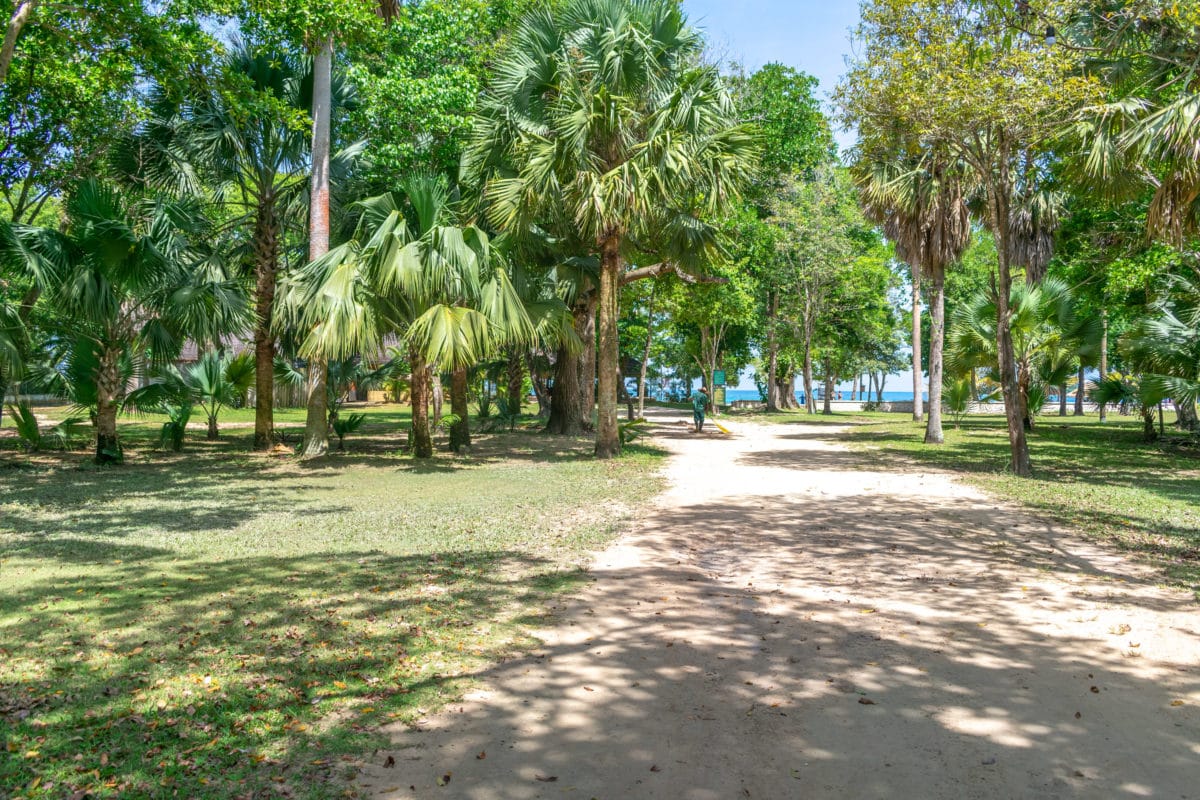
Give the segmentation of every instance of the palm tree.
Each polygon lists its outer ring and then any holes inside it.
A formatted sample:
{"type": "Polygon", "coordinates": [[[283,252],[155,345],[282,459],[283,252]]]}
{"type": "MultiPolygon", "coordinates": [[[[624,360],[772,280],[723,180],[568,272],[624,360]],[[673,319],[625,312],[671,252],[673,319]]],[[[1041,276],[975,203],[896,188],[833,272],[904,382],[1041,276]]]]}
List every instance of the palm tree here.
{"type": "Polygon", "coordinates": [[[420,458],[432,457],[433,447],[428,414],[431,369],[455,370],[478,362],[504,344],[531,342],[534,328],[499,258],[495,257],[488,235],[475,226],[455,226],[446,179],[420,174],[403,180],[400,190],[360,202],[361,218],[355,236],[307,266],[299,277],[293,299],[310,334],[303,345],[304,355],[323,359],[381,351],[385,334],[400,334],[408,345],[411,375],[413,453],[420,458]]]}
{"type": "MultiPolygon", "coordinates": [[[[152,104],[155,113],[129,147],[128,173],[156,189],[199,195],[209,191],[206,183],[216,185],[218,198],[232,215],[231,228],[246,232],[248,259],[253,265],[255,308],[254,342],[256,407],[254,449],[270,449],[276,442],[273,418],[274,394],[273,369],[277,339],[272,327],[278,278],[284,263],[287,235],[301,231],[311,140],[282,109],[310,111],[312,66],[296,55],[239,45],[231,50],[221,66],[222,81],[183,103],[161,94],[152,104]]],[[[352,102],[352,91],[344,83],[334,82],[331,90],[334,107],[352,102]]],[[[356,145],[333,156],[330,166],[335,172],[346,167],[359,152],[356,145]]]]}
{"type": "Polygon", "coordinates": [[[1152,306],[1150,314],[1137,321],[1123,339],[1123,349],[1128,363],[1142,374],[1142,382],[1160,399],[1171,398],[1179,411],[1179,420],[1182,427],[1194,430],[1197,426],[1195,406],[1200,397],[1200,272],[1170,277],[1167,292],[1152,306]]]}
{"type": "MultiPolygon", "coordinates": [[[[1046,278],[1039,284],[1022,283],[1013,285],[1008,306],[1011,311],[1010,324],[1017,374],[1019,413],[1026,429],[1033,427],[1034,415],[1031,411],[1031,397],[1047,395],[1039,375],[1063,384],[1074,369],[1074,358],[1091,356],[1098,344],[1100,330],[1097,319],[1077,315],[1074,299],[1068,286],[1057,278],[1046,278]]],[[[947,362],[953,373],[962,374],[982,366],[997,369],[997,304],[989,292],[978,295],[956,311],[950,335],[947,362]]]]}
{"type": "Polygon", "coordinates": [[[607,459],[620,450],[617,414],[619,285],[628,258],[640,244],[662,242],[676,245],[662,254],[665,261],[696,255],[698,220],[687,204],[702,200],[706,212],[721,210],[751,173],[758,151],[751,131],[737,124],[735,109],[715,67],[701,63],[704,40],[673,0],[569,0],[560,6],[531,12],[524,18],[481,101],[472,140],[464,159],[465,174],[484,183],[488,219],[501,230],[521,233],[537,222],[572,231],[599,259],[599,407],[596,455],[607,459]]]}
{"type": "Polygon", "coordinates": [[[91,407],[96,428],[96,462],[107,463],[122,459],[115,421],[131,379],[143,373],[147,364],[164,363],[175,357],[186,337],[209,342],[246,324],[249,309],[239,286],[202,248],[211,233],[203,216],[185,203],[136,203],[105,184],[88,180],[77,187],[65,204],[67,223],[64,232],[41,236],[37,257],[55,262],[56,278],[49,291],[52,300],[71,321],[67,363],[73,374],[77,403],[91,407]]]}
{"type": "Polygon", "coordinates": [[[1101,406],[1116,405],[1123,416],[1133,410],[1137,410],[1142,418],[1144,440],[1148,442],[1154,441],[1157,437],[1155,426],[1154,409],[1161,399],[1154,390],[1144,382],[1134,377],[1114,372],[1092,383],[1089,393],[1091,400],[1101,406]]]}
{"type": "MultiPolygon", "coordinates": [[[[895,246],[897,256],[912,269],[914,289],[914,376],[919,384],[920,366],[919,306],[916,300],[919,281],[927,279],[931,287],[931,320],[929,366],[929,400],[925,442],[935,444],[943,443],[942,415],[943,359],[945,328],[945,275],[947,267],[957,263],[970,244],[971,234],[970,215],[964,193],[964,175],[932,154],[925,154],[910,163],[898,160],[862,163],[855,171],[866,216],[884,227],[884,234],[895,246]]],[[[921,392],[914,391],[914,414],[918,413],[921,392]]]]}

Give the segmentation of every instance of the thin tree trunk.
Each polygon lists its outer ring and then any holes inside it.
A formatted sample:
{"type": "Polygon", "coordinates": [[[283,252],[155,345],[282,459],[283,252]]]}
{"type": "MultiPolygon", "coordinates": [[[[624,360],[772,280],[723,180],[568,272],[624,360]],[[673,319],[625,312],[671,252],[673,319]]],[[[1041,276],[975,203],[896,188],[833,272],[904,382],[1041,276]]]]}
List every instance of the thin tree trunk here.
{"type": "Polygon", "coordinates": [[[599,343],[598,366],[599,387],[597,431],[595,453],[598,458],[606,459],[620,455],[620,445],[617,415],[617,388],[619,364],[618,322],[619,310],[619,284],[621,267],[620,238],[614,233],[609,235],[601,244],[601,254],[599,300],[599,343]]]}
{"type": "Polygon", "coordinates": [[[272,333],[271,326],[278,268],[279,238],[279,224],[273,196],[263,196],[257,211],[254,238],[255,268],[256,285],[255,290],[256,316],[254,334],[255,362],[255,430],[253,444],[254,450],[270,450],[277,442],[273,421],[275,338],[272,333]]]}
{"type": "Polygon", "coordinates": [[[1086,374],[1085,367],[1081,364],[1079,369],[1077,386],[1075,391],[1074,408],[1073,416],[1084,416],[1084,402],[1086,374]]]}
{"type": "Polygon", "coordinates": [[[412,433],[410,445],[413,456],[424,459],[433,457],[433,442],[429,423],[430,377],[428,366],[422,354],[414,347],[410,347],[411,383],[411,401],[412,433]]]}
{"type": "Polygon", "coordinates": [[[813,395],[813,368],[810,345],[806,342],[803,369],[803,382],[805,397],[805,409],[808,414],[816,414],[816,404],[813,395]]]}
{"type": "Polygon", "coordinates": [[[881,405],[884,401],[884,389],[886,377],[886,373],[882,370],[879,371],[877,383],[877,402],[881,405]]]}
{"type": "Polygon", "coordinates": [[[119,365],[120,352],[113,349],[106,349],[101,354],[101,358],[96,377],[97,389],[96,444],[95,463],[100,464],[118,463],[122,460],[122,450],[119,442],[116,424],[118,406],[117,399],[122,388],[119,365]]]}
{"type": "Polygon", "coordinates": [[[16,43],[21,32],[28,21],[39,0],[22,0],[17,5],[7,25],[3,42],[0,46],[0,86],[4,86],[7,81],[7,77],[15,52],[16,43]]]}
{"type": "Polygon", "coordinates": [[[1067,384],[1065,383],[1058,387],[1059,401],[1059,417],[1065,417],[1068,415],[1067,410],[1067,384]]]}
{"type": "Polygon", "coordinates": [[[826,367],[826,375],[824,379],[824,391],[823,408],[822,413],[825,415],[832,415],[831,405],[832,397],[836,380],[830,373],[827,365],[826,367]]]}
{"type": "Polygon", "coordinates": [[[644,418],[645,401],[647,394],[647,380],[648,362],[653,339],[653,330],[655,299],[657,287],[656,283],[652,285],[647,308],[646,338],[639,373],[638,418],[644,418]]]}
{"type": "MultiPolygon", "coordinates": [[[[313,104],[312,167],[309,237],[309,260],[313,261],[325,255],[329,248],[330,220],[330,161],[331,133],[330,122],[331,110],[332,36],[322,41],[314,55],[313,70],[313,104]]],[[[307,409],[304,446],[302,458],[306,460],[324,456],[328,450],[328,402],[327,393],[328,365],[324,357],[316,357],[309,360],[307,384],[307,409]]]]}
{"type": "Polygon", "coordinates": [[[467,368],[463,366],[455,369],[451,375],[451,412],[456,418],[450,429],[450,446],[454,453],[458,453],[471,445],[468,399],[468,383],[467,368]]]}
{"type": "Polygon", "coordinates": [[[980,394],[979,394],[977,370],[973,367],[970,374],[971,388],[971,397],[974,402],[979,402],[980,394]]]}
{"type": "Polygon", "coordinates": [[[207,439],[211,441],[219,439],[218,417],[214,414],[207,416],[207,439]]]}
{"type": "Polygon", "coordinates": [[[912,276],[912,346],[913,398],[913,420],[919,422],[923,420],[922,373],[921,309],[920,294],[920,274],[918,268],[914,266],[911,270],[912,276]]]}
{"type": "Polygon", "coordinates": [[[526,364],[528,372],[538,403],[538,416],[548,418],[551,410],[551,401],[547,389],[545,378],[535,367],[534,354],[529,351],[526,355],[526,364]]]}
{"type": "Polygon", "coordinates": [[[766,411],[771,412],[780,411],[781,399],[779,391],[778,370],[778,344],[776,327],[778,311],[778,293],[772,290],[769,295],[768,306],[767,333],[767,357],[768,365],[766,411]]]}
{"type": "Polygon", "coordinates": [[[924,440],[926,444],[941,444],[945,441],[942,423],[942,400],[944,337],[945,330],[944,317],[944,269],[936,268],[932,277],[930,345],[929,360],[929,397],[927,426],[924,440]]]}
{"type": "Polygon", "coordinates": [[[1017,367],[1011,329],[1011,297],[1012,279],[1009,260],[1010,251],[1007,233],[1009,214],[1008,200],[1010,183],[1002,160],[1002,174],[999,181],[1000,189],[996,189],[992,202],[995,215],[993,227],[997,240],[999,284],[995,293],[998,301],[997,318],[997,350],[1002,391],[1004,399],[1006,419],[1010,443],[1012,470],[1018,477],[1032,477],[1032,469],[1022,410],[1021,390],[1018,381],[1017,367]]]}
{"type": "Polygon", "coordinates": [[[432,408],[431,431],[435,429],[439,425],[442,418],[443,394],[443,390],[440,373],[431,370],[431,404],[432,408]]]}
{"type": "MultiPolygon", "coordinates": [[[[1108,322],[1107,309],[1101,310],[1102,330],[1101,349],[1100,353],[1099,376],[1100,380],[1104,380],[1107,376],[1108,372],[1108,322]]],[[[1105,404],[1099,404],[1099,419],[1102,424],[1107,421],[1107,409],[1105,404]]]]}

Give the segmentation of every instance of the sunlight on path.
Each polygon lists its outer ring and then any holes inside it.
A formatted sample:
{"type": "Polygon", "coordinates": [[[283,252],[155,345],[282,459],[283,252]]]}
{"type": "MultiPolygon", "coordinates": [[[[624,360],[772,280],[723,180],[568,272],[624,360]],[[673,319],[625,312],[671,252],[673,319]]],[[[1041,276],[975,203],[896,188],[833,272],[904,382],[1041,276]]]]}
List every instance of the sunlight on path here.
{"type": "Polygon", "coordinates": [[[840,429],[815,425],[757,426],[726,423],[732,434],[696,433],[660,411],[657,438],[672,451],[669,489],[624,538],[596,558],[593,586],[554,611],[553,626],[539,634],[546,646],[479,676],[480,690],[414,729],[394,730],[395,750],[373,754],[360,786],[376,797],[517,798],[919,798],[1200,797],[1200,614],[1189,595],[1157,588],[1147,570],[933,472],[891,472],[835,442],[840,429]]]}

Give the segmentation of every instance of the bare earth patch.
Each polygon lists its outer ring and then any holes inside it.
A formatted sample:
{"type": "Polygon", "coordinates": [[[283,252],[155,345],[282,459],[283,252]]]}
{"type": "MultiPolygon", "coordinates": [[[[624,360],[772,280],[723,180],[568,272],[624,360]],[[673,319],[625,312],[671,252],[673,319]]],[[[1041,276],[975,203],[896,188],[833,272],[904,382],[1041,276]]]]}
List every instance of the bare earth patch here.
{"type": "Polygon", "coordinates": [[[838,443],[840,430],[826,426],[735,425],[732,436],[692,435],[673,423],[658,428],[659,440],[672,451],[670,488],[625,537],[597,557],[588,590],[553,610],[539,649],[478,676],[483,687],[438,715],[391,731],[395,748],[374,754],[358,783],[365,793],[384,798],[784,798],[1195,798],[1200,797],[1200,612],[1189,593],[1161,588],[1149,567],[1001,503],[938,472],[871,470],[838,443]]]}

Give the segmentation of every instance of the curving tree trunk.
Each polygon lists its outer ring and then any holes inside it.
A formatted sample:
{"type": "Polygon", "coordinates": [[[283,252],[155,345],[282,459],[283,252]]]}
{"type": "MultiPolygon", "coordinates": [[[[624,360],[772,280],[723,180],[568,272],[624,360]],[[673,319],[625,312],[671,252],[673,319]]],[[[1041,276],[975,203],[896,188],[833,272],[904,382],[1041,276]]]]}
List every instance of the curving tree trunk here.
{"type": "Polygon", "coordinates": [[[468,399],[468,383],[467,368],[463,366],[454,370],[451,375],[451,388],[450,392],[451,406],[451,412],[456,418],[450,429],[450,448],[457,453],[471,445],[468,399]]]}
{"type": "Polygon", "coordinates": [[[583,342],[583,348],[578,361],[579,368],[577,378],[579,385],[580,409],[583,429],[588,432],[594,431],[593,419],[596,409],[597,381],[597,335],[596,322],[599,297],[592,291],[585,300],[583,315],[577,318],[577,331],[583,342]]]}
{"type": "Polygon", "coordinates": [[[1005,167],[999,183],[1004,189],[997,190],[992,200],[993,230],[997,235],[998,271],[999,285],[994,287],[997,300],[997,353],[1010,447],[1012,472],[1020,477],[1032,477],[1032,465],[1027,442],[1022,395],[1011,330],[1012,311],[1010,306],[1012,279],[1010,268],[1010,250],[1007,235],[1001,236],[1001,232],[1006,231],[1010,217],[1009,202],[1010,195],[1007,171],[1005,167]]]}
{"type": "Polygon", "coordinates": [[[931,296],[931,318],[929,364],[929,396],[927,426],[924,441],[928,444],[942,444],[944,440],[942,421],[942,391],[945,324],[944,319],[945,298],[944,285],[945,274],[943,269],[938,268],[933,270],[931,296]]]}
{"type": "Polygon", "coordinates": [[[433,442],[429,423],[430,385],[430,371],[422,354],[415,348],[410,348],[411,384],[411,402],[412,432],[410,444],[411,451],[416,458],[424,459],[433,457],[433,442]]]}
{"type": "Polygon", "coordinates": [[[273,419],[275,338],[271,330],[271,325],[276,289],[281,228],[273,195],[268,194],[263,196],[257,208],[253,247],[255,258],[255,289],[256,317],[254,333],[255,365],[255,428],[253,446],[254,450],[270,450],[277,442],[273,419]]]}
{"type": "Polygon", "coordinates": [[[605,459],[619,455],[621,450],[617,417],[617,385],[619,381],[619,361],[618,328],[621,261],[620,250],[620,237],[614,231],[601,242],[601,253],[598,321],[599,345],[597,370],[598,374],[598,415],[597,420],[595,454],[598,458],[605,459]]]}
{"type": "Polygon", "coordinates": [[[816,414],[816,403],[813,394],[813,367],[810,348],[806,347],[803,368],[803,382],[805,397],[805,408],[807,413],[812,414],[816,414]]]}
{"type": "MultiPolygon", "coordinates": [[[[320,43],[313,62],[313,104],[312,170],[309,236],[309,260],[313,261],[325,255],[329,248],[330,218],[330,158],[331,136],[330,120],[332,103],[331,84],[333,40],[331,36],[320,43]]],[[[324,456],[328,451],[328,429],[327,392],[328,366],[325,358],[312,358],[308,366],[306,428],[302,458],[306,460],[324,456]]]]}
{"type": "Polygon", "coordinates": [[[7,24],[3,41],[0,45],[0,86],[6,84],[8,74],[15,51],[17,40],[22,30],[27,23],[37,4],[37,0],[19,0],[7,24]]]}

